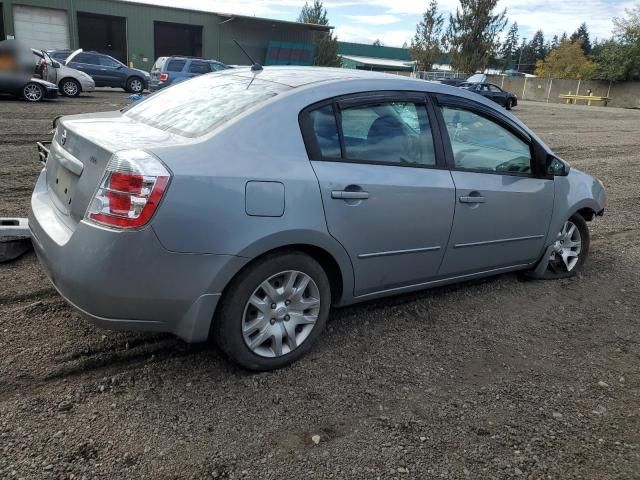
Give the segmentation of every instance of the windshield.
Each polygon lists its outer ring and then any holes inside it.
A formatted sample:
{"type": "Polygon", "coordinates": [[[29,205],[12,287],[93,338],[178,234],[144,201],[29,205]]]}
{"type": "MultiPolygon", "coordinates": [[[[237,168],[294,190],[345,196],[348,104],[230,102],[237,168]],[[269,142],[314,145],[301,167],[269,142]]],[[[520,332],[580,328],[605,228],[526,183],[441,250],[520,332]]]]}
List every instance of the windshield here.
{"type": "Polygon", "coordinates": [[[126,116],[160,129],[191,137],[197,137],[230,120],[247,110],[290,88],[284,85],[235,75],[208,74],[197,77],[192,80],[179,83],[156,94],[141,102],[134,104],[124,112],[126,116]]]}

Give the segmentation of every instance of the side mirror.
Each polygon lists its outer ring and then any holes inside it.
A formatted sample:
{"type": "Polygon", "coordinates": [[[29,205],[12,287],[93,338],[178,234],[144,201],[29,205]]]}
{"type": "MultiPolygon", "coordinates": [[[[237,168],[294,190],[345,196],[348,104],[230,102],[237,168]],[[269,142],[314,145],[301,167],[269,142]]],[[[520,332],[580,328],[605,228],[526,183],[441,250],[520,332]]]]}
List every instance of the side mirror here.
{"type": "Polygon", "coordinates": [[[124,65],[119,65],[117,68],[117,70],[121,70],[121,69],[125,68],[124,65]]]}
{"type": "Polygon", "coordinates": [[[61,64],[59,62],[53,61],[52,64],[53,68],[57,69],[61,68],[61,64]]]}
{"type": "Polygon", "coordinates": [[[552,155],[548,155],[546,165],[546,172],[548,175],[559,176],[567,176],[570,171],[570,166],[568,163],[561,159],[552,155]]]}

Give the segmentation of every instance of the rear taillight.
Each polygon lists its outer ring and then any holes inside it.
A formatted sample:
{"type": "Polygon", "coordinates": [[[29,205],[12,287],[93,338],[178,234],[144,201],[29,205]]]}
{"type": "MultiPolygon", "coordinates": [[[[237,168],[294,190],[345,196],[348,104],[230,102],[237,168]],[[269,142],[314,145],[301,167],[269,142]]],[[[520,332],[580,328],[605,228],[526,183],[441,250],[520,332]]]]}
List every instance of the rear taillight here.
{"type": "Polygon", "coordinates": [[[161,73],[159,79],[161,81],[167,81],[169,77],[168,73],[161,73]]]}
{"type": "Polygon", "coordinates": [[[150,154],[140,150],[129,150],[116,153],[111,157],[99,186],[86,213],[86,218],[95,223],[112,227],[125,229],[130,228],[139,228],[147,224],[153,215],[167,188],[171,175],[162,162],[150,154]]]}

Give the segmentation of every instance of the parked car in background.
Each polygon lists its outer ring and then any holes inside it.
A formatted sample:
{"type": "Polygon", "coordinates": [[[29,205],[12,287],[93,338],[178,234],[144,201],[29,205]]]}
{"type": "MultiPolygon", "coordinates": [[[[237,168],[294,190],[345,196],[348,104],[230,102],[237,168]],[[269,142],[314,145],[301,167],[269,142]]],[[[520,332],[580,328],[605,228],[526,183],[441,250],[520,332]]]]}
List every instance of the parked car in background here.
{"type": "Polygon", "coordinates": [[[47,99],[52,99],[58,97],[58,87],[54,84],[38,78],[21,75],[0,75],[0,94],[9,95],[22,98],[31,102],[38,102],[47,99]]]}
{"type": "Polygon", "coordinates": [[[503,106],[508,110],[517,105],[517,98],[515,94],[508,92],[493,84],[482,82],[478,83],[467,82],[460,85],[459,87],[481,95],[503,106]]]}
{"type": "Polygon", "coordinates": [[[451,78],[447,79],[444,79],[436,80],[436,82],[447,85],[457,87],[467,82],[465,79],[451,78]]]}
{"type": "Polygon", "coordinates": [[[58,85],[60,94],[68,96],[77,96],[82,92],[93,92],[95,89],[95,81],[87,74],[64,65],[58,61],[54,60],[44,50],[31,49],[37,60],[36,71],[42,79],[58,85]]]}
{"type": "Polygon", "coordinates": [[[37,102],[47,98],[55,98],[58,94],[58,87],[54,84],[43,79],[39,74],[41,66],[38,58],[34,58],[33,51],[21,42],[13,39],[0,41],[0,95],[8,95],[23,98],[28,101],[37,102]]]}
{"type": "Polygon", "coordinates": [[[63,61],[64,65],[77,70],[84,72],[92,77],[97,87],[106,87],[121,88],[131,93],[141,93],[144,89],[148,88],[149,80],[149,74],[142,70],[129,67],[111,56],[97,52],[86,52],[81,49],[72,52],[67,50],[56,50],[47,52],[55,59],[59,59],[64,55],[66,55],[63,61]]]}
{"type": "Polygon", "coordinates": [[[159,57],[154,64],[150,73],[150,84],[149,89],[153,92],[173,84],[207,73],[229,69],[230,67],[218,61],[199,58],[180,56],[171,56],[167,57],[159,57]]]}
{"type": "Polygon", "coordinates": [[[67,116],[58,120],[46,166],[34,186],[29,221],[34,247],[45,270],[61,295],[91,321],[106,328],[171,332],[192,343],[212,337],[229,357],[248,369],[267,370],[290,364],[307,352],[323,330],[332,307],[513,271],[527,271],[536,278],[564,278],[577,274],[588,256],[590,239],[587,222],[604,213],[607,197],[602,182],[564,163],[521,121],[492,102],[465,90],[434,83],[360,70],[268,66],[260,71],[230,70],[185,81],[119,111],[67,116]]]}

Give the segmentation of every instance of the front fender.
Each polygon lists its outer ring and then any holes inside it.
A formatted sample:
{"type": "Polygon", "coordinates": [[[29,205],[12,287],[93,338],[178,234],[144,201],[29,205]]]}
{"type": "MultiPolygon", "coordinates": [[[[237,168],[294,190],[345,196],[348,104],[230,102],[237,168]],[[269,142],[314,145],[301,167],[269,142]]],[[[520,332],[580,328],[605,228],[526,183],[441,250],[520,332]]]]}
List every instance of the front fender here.
{"type": "Polygon", "coordinates": [[[568,176],[559,176],[554,178],[555,191],[554,210],[550,226],[545,245],[548,245],[554,241],[564,222],[578,211],[585,209],[589,209],[597,214],[601,214],[606,207],[607,201],[606,191],[602,183],[597,179],[575,168],[571,168],[568,176]]]}

